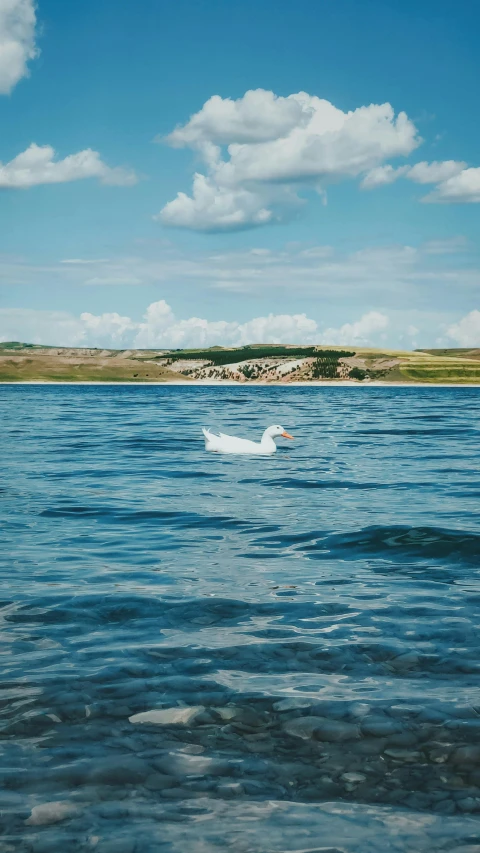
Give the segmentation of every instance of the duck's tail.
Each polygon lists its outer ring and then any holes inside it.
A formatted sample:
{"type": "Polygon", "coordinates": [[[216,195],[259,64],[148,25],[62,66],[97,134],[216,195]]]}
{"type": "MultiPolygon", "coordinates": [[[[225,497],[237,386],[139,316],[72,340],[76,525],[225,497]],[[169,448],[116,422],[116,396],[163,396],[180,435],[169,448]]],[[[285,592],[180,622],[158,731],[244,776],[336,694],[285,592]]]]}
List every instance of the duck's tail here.
{"type": "Polygon", "coordinates": [[[214,434],[208,429],[202,428],[203,433],[205,442],[205,450],[210,451],[217,450],[217,445],[218,437],[214,434]]]}

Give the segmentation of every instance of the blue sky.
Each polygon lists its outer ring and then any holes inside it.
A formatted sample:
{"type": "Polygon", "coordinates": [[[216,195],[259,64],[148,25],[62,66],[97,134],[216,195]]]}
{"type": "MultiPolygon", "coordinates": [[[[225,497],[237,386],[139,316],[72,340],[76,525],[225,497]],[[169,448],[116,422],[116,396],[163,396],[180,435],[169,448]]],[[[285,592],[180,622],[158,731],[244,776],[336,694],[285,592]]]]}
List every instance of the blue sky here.
{"type": "Polygon", "coordinates": [[[478,228],[480,208],[480,161],[476,99],[480,8],[469,0],[295,0],[241,1],[85,0],[80,4],[54,0],[0,0],[0,188],[0,339],[19,339],[56,344],[142,346],[246,343],[257,339],[401,346],[480,345],[478,228]]]}

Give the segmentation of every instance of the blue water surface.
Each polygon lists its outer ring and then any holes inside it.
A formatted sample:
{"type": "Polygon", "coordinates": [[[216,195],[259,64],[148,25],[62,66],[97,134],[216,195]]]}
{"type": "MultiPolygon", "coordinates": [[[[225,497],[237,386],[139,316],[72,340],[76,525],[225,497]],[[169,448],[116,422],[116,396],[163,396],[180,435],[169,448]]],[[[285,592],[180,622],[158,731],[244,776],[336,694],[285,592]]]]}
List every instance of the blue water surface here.
{"type": "Polygon", "coordinates": [[[2,473],[0,487],[1,548],[0,851],[130,853],[234,850],[238,853],[369,853],[480,850],[480,597],[479,442],[480,388],[1,386],[2,473]],[[296,437],[268,458],[218,456],[204,452],[202,425],[254,439],[271,423],[280,423],[296,437]]]}

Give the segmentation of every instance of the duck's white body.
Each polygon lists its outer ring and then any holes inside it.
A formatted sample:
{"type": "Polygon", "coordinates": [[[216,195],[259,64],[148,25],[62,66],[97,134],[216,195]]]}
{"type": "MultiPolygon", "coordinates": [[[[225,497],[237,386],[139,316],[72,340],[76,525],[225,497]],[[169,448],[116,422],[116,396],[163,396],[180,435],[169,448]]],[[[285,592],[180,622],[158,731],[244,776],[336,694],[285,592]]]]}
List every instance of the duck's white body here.
{"type": "Polygon", "coordinates": [[[276,452],[277,448],[274,438],[282,436],[290,439],[294,438],[286,432],[281,426],[272,426],[265,430],[260,442],[255,442],[245,439],[234,437],[223,433],[215,434],[206,429],[202,429],[205,439],[205,448],[207,451],[227,454],[258,455],[271,455],[276,452]]]}

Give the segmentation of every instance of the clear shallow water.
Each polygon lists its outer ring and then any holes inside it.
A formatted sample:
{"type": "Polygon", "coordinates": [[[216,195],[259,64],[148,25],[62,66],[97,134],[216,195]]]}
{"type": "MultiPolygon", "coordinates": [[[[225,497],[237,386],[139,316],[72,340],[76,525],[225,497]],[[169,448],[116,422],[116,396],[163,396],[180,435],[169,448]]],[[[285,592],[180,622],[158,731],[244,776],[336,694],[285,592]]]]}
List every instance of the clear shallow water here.
{"type": "Polygon", "coordinates": [[[480,391],[476,389],[2,386],[0,395],[2,429],[1,546],[0,851],[134,853],[233,850],[239,853],[433,851],[480,850],[480,604],[479,437],[480,391]],[[296,436],[269,459],[206,455],[199,428],[204,425],[252,437],[277,421],[296,436]],[[135,715],[164,710],[148,721],[135,715]]]}

